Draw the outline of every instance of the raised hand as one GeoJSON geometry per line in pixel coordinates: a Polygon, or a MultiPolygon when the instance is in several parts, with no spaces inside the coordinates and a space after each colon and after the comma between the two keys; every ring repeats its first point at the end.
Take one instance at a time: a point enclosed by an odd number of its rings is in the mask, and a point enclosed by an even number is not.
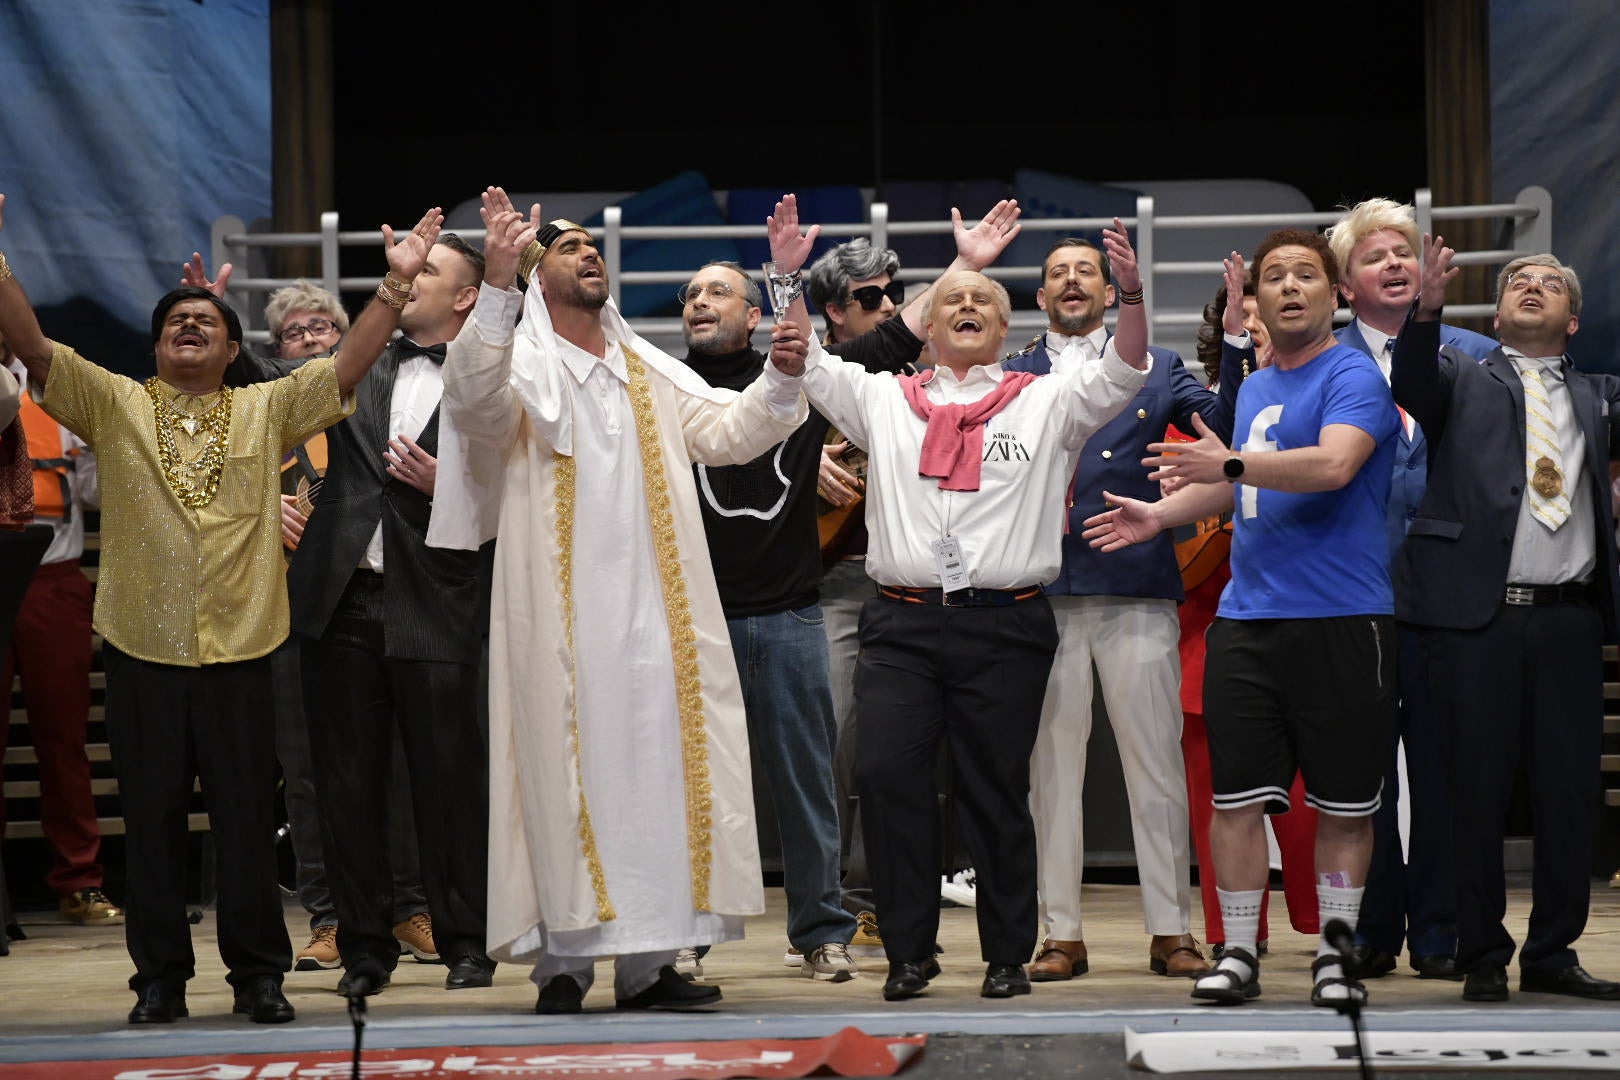
{"type": "Polygon", "coordinates": [[[1226,334],[1239,337],[1245,332],[1244,319],[1244,289],[1246,276],[1243,258],[1240,253],[1234,250],[1223,262],[1224,266],[1226,293],[1226,302],[1223,314],[1223,329],[1226,334]]]}
{"type": "Polygon", "coordinates": [[[958,208],[953,207],[951,212],[953,229],[958,255],[976,270],[981,271],[994,262],[1021,230],[1018,219],[1022,211],[1015,200],[1002,200],[996,204],[982,220],[970,228],[965,225],[958,208]]]}
{"type": "Polygon", "coordinates": [[[233,271],[233,264],[226,262],[220,267],[218,280],[212,281],[208,280],[206,266],[200,252],[194,252],[189,263],[182,264],[181,286],[204,288],[215,296],[222,299],[233,271]]]}
{"type": "Polygon", "coordinates": [[[541,204],[533,203],[527,218],[515,208],[504,189],[492,185],[483,192],[480,215],[486,230],[484,254],[486,262],[484,282],[494,289],[506,289],[512,285],[523,252],[535,238],[541,223],[541,204]]]}
{"type": "Polygon", "coordinates": [[[1162,529],[1153,514],[1152,504],[1106,492],[1102,496],[1114,508],[1084,520],[1082,536],[1092,546],[1106,553],[1150,539],[1162,529]]]}
{"type": "Polygon", "coordinates": [[[1154,469],[1147,479],[1161,481],[1174,478],[1182,478],[1189,482],[1206,483],[1225,480],[1224,463],[1232,455],[1224,441],[1205,424],[1200,415],[1195,412],[1192,417],[1193,428],[1200,438],[1192,442],[1156,442],[1146,446],[1151,456],[1142,459],[1142,464],[1154,469]]]}
{"type": "Polygon", "coordinates": [[[1135,252],[1122,221],[1116,217],[1112,229],[1105,228],[1102,233],[1104,248],[1110,263],[1111,277],[1117,288],[1123,293],[1133,293],[1141,288],[1141,279],[1135,252]]]}
{"type": "Polygon", "coordinates": [[[772,345],[770,353],[771,362],[785,375],[796,376],[803,374],[805,359],[808,352],[808,337],[804,327],[793,321],[776,322],[772,328],[772,345]]]}
{"type": "Polygon", "coordinates": [[[801,233],[795,193],[788,193],[775,205],[774,212],[766,219],[772,259],[777,264],[779,273],[790,274],[800,269],[808,257],[821,230],[820,224],[811,226],[807,232],[801,233]]]}
{"type": "Polygon", "coordinates": [[[395,234],[390,225],[384,224],[381,229],[390,270],[397,277],[407,282],[413,281],[425,264],[428,255],[435,244],[444,220],[441,207],[433,207],[426,212],[408,235],[396,242],[395,234]]]}
{"type": "Polygon", "coordinates": [[[1455,251],[1444,245],[1443,237],[1424,234],[1423,263],[1420,279],[1419,313],[1428,321],[1437,318],[1444,305],[1447,285],[1460,271],[1460,267],[1451,266],[1455,251]]]}

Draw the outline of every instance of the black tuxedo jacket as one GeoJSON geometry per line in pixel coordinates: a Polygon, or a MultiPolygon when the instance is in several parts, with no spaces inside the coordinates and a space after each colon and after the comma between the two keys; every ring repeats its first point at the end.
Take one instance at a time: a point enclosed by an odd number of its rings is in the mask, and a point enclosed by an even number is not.
{"type": "MultiPolygon", "coordinates": [[[[382,527],[384,559],[384,655],[396,659],[477,663],[487,627],[494,541],[473,552],[427,547],[426,536],[431,510],[431,497],[387,475],[385,462],[392,393],[401,357],[398,342],[391,343],[357,388],[355,414],[327,429],[328,467],[301,541],[287,569],[292,631],[314,639],[323,636],[379,522],[382,527]]],[[[240,378],[275,377],[294,365],[247,356],[246,350],[233,367],[243,366],[240,378]]],[[[424,451],[436,457],[439,413],[436,408],[420,433],[411,434],[424,451]]]]}
{"type": "MultiPolygon", "coordinates": [[[[1397,618],[1416,624],[1455,629],[1484,627],[1501,607],[1525,480],[1525,410],[1522,383],[1510,359],[1500,347],[1480,362],[1440,343],[1440,321],[1420,322],[1408,319],[1399,336],[1393,358],[1391,383],[1395,400],[1421,424],[1429,442],[1428,487],[1394,565],[1397,618]]],[[[1587,485],[1573,496],[1592,499],[1596,538],[1595,600],[1603,619],[1605,641],[1616,642],[1616,614],[1620,607],[1614,520],[1609,493],[1609,465],[1620,451],[1620,376],[1583,374],[1566,364],[1566,384],[1576,419],[1585,436],[1587,485]]]]}

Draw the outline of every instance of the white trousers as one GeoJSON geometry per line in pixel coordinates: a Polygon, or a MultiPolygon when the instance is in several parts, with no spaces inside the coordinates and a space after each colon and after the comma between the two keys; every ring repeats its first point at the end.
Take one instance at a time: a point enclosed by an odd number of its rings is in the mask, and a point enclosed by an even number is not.
{"type": "Polygon", "coordinates": [[[1081,899],[1084,853],[1082,794],[1092,717],[1093,667],[1119,749],[1130,806],[1133,840],[1142,889],[1145,929],[1152,935],[1184,934],[1190,927],[1189,822],[1184,764],[1180,741],[1182,722],[1176,602],[1170,600],[1096,596],[1051,596],[1060,640],[1046,695],[1031,767],[1031,808],[1036,827],[1041,916],[1047,938],[1082,941],[1081,899]]]}
{"type": "MultiPolygon", "coordinates": [[[[622,954],[614,957],[615,971],[615,998],[621,1000],[629,998],[652,986],[663,966],[675,964],[676,953],[671,950],[644,953],[622,954]]],[[[588,992],[595,981],[595,959],[543,953],[532,969],[529,979],[542,989],[553,978],[559,975],[567,975],[576,980],[583,994],[588,992]]]]}

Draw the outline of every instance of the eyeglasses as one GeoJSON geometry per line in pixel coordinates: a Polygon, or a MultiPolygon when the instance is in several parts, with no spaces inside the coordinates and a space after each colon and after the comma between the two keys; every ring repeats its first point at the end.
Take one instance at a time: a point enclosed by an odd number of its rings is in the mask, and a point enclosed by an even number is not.
{"type": "Polygon", "coordinates": [[[898,280],[892,280],[886,287],[871,285],[849,291],[850,302],[858,302],[864,311],[871,312],[879,309],[885,296],[898,306],[903,303],[905,295],[905,284],[898,280]]]}
{"type": "Polygon", "coordinates": [[[1507,285],[1510,290],[1519,291],[1527,288],[1533,284],[1541,287],[1544,291],[1555,294],[1563,294],[1567,285],[1566,279],[1558,273],[1536,274],[1520,271],[1512,274],[1507,278],[1507,285]]]}
{"type": "Polygon", "coordinates": [[[320,318],[315,318],[304,324],[297,324],[285,327],[276,335],[276,339],[283,344],[293,344],[299,342],[306,334],[318,338],[327,335],[337,329],[336,324],[328,319],[320,318]]]}
{"type": "Polygon", "coordinates": [[[699,283],[684,285],[677,289],[676,297],[684,305],[693,303],[705,295],[711,304],[719,303],[737,296],[739,292],[725,283],[717,280],[704,283],[699,283]]]}

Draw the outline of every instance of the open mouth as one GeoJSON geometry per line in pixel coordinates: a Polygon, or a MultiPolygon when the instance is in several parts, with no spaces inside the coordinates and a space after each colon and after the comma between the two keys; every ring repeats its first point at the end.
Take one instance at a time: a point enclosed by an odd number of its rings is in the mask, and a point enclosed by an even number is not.
{"type": "Polygon", "coordinates": [[[599,279],[603,277],[603,273],[601,267],[596,265],[586,265],[580,271],[579,276],[583,279],[599,279]]]}
{"type": "Polygon", "coordinates": [[[206,339],[201,332],[193,330],[181,330],[172,341],[175,348],[190,347],[206,347],[206,339]]]}
{"type": "Polygon", "coordinates": [[[1520,301],[1520,308],[1544,309],[1544,306],[1540,298],[1532,295],[1527,295],[1520,301]]]}
{"type": "Polygon", "coordinates": [[[1062,293],[1061,300],[1064,303],[1079,302],[1085,302],[1090,299],[1083,291],[1077,290],[1070,290],[1062,293]]]}
{"type": "Polygon", "coordinates": [[[689,326],[694,330],[702,329],[714,326],[718,324],[718,318],[710,314],[699,314],[693,316],[689,321],[689,326]]]}
{"type": "Polygon", "coordinates": [[[1403,276],[1386,280],[1381,284],[1381,288],[1387,292],[1397,292],[1405,289],[1409,286],[1410,282],[1408,278],[1403,276]]]}
{"type": "Polygon", "coordinates": [[[1282,304],[1279,310],[1279,314],[1286,316],[1303,314],[1306,310],[1306,306],[1302,303],[1297,301],[1290,301],[1282,304]]]}
{"type": "Polygon", "coordinates": [[[953,324],[952,328],[954,332],[963,333],[979,333],[983,331],[983,326],[981,322],[973,317],[966,317],[959,320],[953,324]]]}

